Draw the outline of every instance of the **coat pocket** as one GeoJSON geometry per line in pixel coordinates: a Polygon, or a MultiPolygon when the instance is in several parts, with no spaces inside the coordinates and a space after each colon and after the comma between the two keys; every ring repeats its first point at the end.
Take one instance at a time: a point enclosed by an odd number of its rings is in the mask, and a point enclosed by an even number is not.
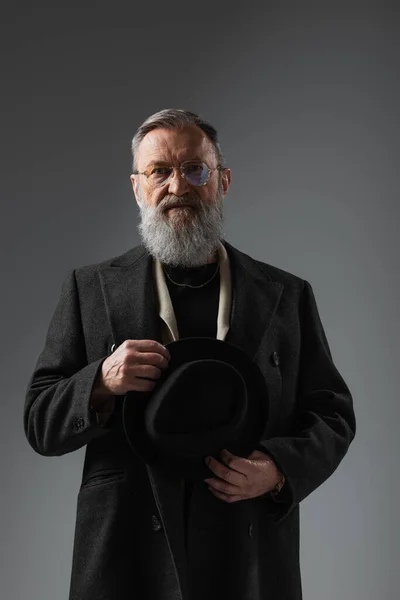
{"type": "Polygon", "coordinates": [[[86,488],[105,484],[126,479],[125,478],[125,471],[121,469],[101,469],[87,475],[82,483],[79,492],[86,488]]]}

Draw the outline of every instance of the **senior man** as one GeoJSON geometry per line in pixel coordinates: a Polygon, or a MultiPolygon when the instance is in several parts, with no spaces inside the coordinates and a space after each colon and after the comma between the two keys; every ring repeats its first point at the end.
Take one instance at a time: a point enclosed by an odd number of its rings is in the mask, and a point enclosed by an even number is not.
{"type": "Polygon", "coordinates": [[[176,599],[189,600],[300,600],[302,596],[299,560],[299,503],[327,479],[339,465],[355,434],[355,420],[351,394],[333,361],[310,283],[298,276],[251,257],[230,245],[223,237],[223,204],[231,182],[231,170],[225,166],[215,127],[193,112],[168,108],[150,116],[138,129],[132,141],[133,164],[132,185],[139,208],[141,244],[112,259],[71,270],[64,280],[61,295],[48,330],[45,345],[27,387],[23,424],[27,439],[36,452],[46,456],[59,456],[86,446],[82,480],[79,491],[69,600],[163,600],[176,599]],[[258,440],[249,456],[236,455],[223,447],[219,456],[204,456],[210,475],[200,482],[140,459],[128,443],[123,417],[123,401],[141,403],[169,371],[171,342],[199,337],[216,339],[239,348],[255,362],[266,383],[269,410],[265,437],[258,440]]]}

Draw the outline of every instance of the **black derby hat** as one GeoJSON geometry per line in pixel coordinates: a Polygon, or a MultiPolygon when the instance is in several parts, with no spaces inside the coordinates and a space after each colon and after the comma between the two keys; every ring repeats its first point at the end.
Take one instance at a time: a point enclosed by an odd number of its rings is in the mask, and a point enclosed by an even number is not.
{"type": "Polygon", "coordinates": [[[169,365],[150,392],[129,391],[125,395],[122,407],[122,422],[127,441],[136,455],[149,465],[162,466],[196,482],[210,476],[211,471],[204,463],[205,456],[211,455],[220,461],[220,451],[225,448],[237,456],[248,457],[261,440],[266,429],[269,413],[269,400],[267,384],[259,367],[241,348],[215,338],[195,337],[177,340],[166,345],[171,357],[169,365]]]}

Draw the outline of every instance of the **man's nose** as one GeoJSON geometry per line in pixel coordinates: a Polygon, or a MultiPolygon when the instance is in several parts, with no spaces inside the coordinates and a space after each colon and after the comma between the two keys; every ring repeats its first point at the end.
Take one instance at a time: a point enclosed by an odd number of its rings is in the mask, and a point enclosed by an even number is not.
{"type": "Polygon", "coordinates": [[[186,179],[182,175],[179,169],[174,169],[170,179],[168,183],[168,192],[177,196],[180,196],[186,193],[191,189],[186,179]]]}

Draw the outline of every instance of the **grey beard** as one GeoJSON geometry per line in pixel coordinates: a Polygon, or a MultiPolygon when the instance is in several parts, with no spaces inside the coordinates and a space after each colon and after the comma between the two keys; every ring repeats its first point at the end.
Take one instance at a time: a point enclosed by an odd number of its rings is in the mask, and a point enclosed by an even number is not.
{"type": "Polygon", "coordinates": [[[142,194],[139,187],[140,213],[141,220],[138,227],[143,244],[151,255],[165,264],[173,266],[194,267],[204,265],[216,251],[219,241],[223,236],[223,204],[222,187],[220,186],[215,201],[206,204],[194,193],[189,193],[182,196],[166,195],[157,207],[147,206],[143,200],[142,194]],[[189,215],[167,215],[164,211],[167,206],[186,203],[194,207],[193,209],[182,209],[190,211],[189,215]]]}

